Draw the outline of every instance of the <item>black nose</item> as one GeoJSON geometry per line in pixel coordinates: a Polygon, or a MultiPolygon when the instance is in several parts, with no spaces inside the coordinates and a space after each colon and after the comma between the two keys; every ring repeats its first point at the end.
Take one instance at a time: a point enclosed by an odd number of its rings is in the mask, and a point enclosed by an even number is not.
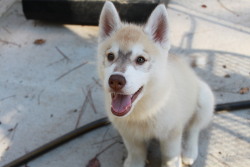
{"type": "Polygon", "coordinates": [[[111,75],[109,79],[109,84],[110,88],[111,88],[115,91],[119,91],[124,87],[126,83],[126,79],[121,75],[111,75]]]}

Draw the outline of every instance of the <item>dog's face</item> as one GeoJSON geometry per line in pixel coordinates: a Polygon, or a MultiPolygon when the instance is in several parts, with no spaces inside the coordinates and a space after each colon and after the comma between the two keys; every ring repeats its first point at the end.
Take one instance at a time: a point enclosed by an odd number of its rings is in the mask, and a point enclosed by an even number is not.
{"type": "Polygon", "coordinates": [[[160,5],[154,10],[145,26],[143,27],[130,24],[125,24],[121,23],[119,16],[115,8],[111,2],[106,2],[101,13],[99,25],[100,30],[98,52],[98,63],[100,76],[103,81],[105,91],[111,95],[111,110],[113,114],[120,117],[129,115],[139,100],[147,93],[146,88],[155,76],[155,71],[161,64],[166,63],[167,55],[169,48],[168,35],[167,14],[164,5],[160,5]]]}

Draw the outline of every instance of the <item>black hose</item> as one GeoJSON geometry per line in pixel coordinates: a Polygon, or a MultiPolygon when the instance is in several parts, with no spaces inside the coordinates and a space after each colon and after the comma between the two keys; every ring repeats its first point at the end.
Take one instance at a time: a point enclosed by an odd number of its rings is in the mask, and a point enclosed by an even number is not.
{"type": "Polygon", "coordinates": [[[220,104],[216,105],[215,111],[217,112],[225,110],[227,111],[231,111],[235,110],[244,109],[250,108],[250,100],[246,101],[235,102],[220,104]]]}
{"type": "MultiPolygon", "coordinates": [[[[103,118],[98,120],[97,120],[90,123],[70,132],[46,144],[15,160],[3,166],[4,167],[17,167],[22,165],[46,153],[53,149],[54,149],[69,141],[78,137],[86,133],[94,130],[101,127],[109,125],[110,123],[107,118],[103,118]]],[[[217,112],[225,110],[231,111],[235,110],[244,109],[250,108],[250,100],[248,101],[243,101],[230,103],[220,104],[216,105],[215,112],[217,112]]]]}
{"type": "Polygon", "coordinates": [[[51,150],[56,148],[63,144],[84,134],[91,131],[101,127],[109,125],[110,123],[107,118],[104,118],[97,120],[90,123],[72,131],[50,142],[34,150],[15,160],[3,166],[4,167],[17,167],[23,165],[28,162],[50,151],[51,150]]]}

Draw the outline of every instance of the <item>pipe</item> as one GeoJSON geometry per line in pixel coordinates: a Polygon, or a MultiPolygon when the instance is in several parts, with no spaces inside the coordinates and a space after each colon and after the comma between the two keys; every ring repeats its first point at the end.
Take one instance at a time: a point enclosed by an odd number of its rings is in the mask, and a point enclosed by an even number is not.
{"type": "MultiPolygon", "coordinates": [[[[90,123],[70,132],[46,144],[15,160],[3,166],[4,167],[17,167],[22,165],[56,148],[67,142],[76,138],[88,132],[90,132],[101,127],[109,125],[110,123],[107,118],[103,118],[98,120],[97,120],[90,123]]],[[[244,109],[250,108],[250,100],[248,101],[243,101],[230,103],[220,104],[216,105],[215,111],[216,113],[220,111],[227,110],[231,111],[235,110],[244,109]]]]}

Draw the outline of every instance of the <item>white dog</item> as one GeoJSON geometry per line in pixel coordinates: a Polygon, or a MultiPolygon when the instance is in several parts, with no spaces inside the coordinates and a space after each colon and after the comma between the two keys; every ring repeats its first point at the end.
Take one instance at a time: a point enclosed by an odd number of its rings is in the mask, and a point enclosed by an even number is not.
{"type": "Polygon", "coordinates": [[[107,113],[110,120],[121,135],[123,139],[128,152],[128,155],[124,163],[124,167],[144,167],[146,161],[147,143],[150,139],[155,138],[159,140],[162,154],[162,167],[181,167],[183,163],[187,165],[192,165],[198,155],[198,139],[200,131],[210,122],[213,114],[214,106],[214,98],[210,88],[199,78],[185,62],[178,57],[168,54],[170,46],[169,39],[169,26],[166,9],[163,4],[157,6],[150,16],[147,22],[144,26],[140,26],[132,24],[122,23],[115,7],[111,2],[106,2],[102,10],[99,23],[98,65],[99,74],[105,90],[105,101],[107,113]]]}

